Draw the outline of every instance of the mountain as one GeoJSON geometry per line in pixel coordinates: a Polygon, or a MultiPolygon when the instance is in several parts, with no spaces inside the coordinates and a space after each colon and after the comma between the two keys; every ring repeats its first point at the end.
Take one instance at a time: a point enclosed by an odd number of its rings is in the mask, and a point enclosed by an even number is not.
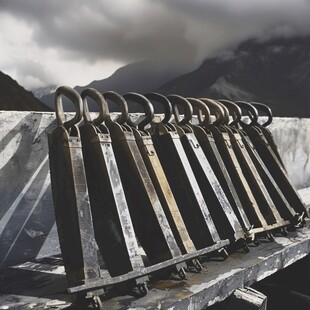
{"type": "MultiPolygon", "coordinates": [[[[252,39],[243,42],[234,49],[221,54],[220,56],[206,59],[196,70],[187,73],[188,66],[181,68],[175,65],[157,62],[138,62],[127,65],[119,69],[112,75],[105,79],[92,82],[85,86],[78,86],[74,88],[79,92],[88,87],[93,87],[102,92],[112,90],[123,94],[130,91],[141,93],[152,91],[157,91],[164,94],[172,93],[187,96],[216,98],[215,99],[223,98],[234,100],[256,101],[265,103],[271,107],[275,116],[310,117],[310,37],[295,37],[293,38],[274,38],[266,41],[252,39]]],[[[39,99],[54,110],[54,92],[39,99]]],[[[72,104],[64,99],[65,111],[72,111],[72,104]]],[[[132,104],[129,111],[141,111],[137,105],[132,104]]],[[[111,106],[110,111],[119,110],[115,106],[111,106]]],[[[97,107],[91,105],[92,109],[97,107]]]]}
{"type": "Polygon", "coordinates": [[[0,71],[0,110],[4,110],[27,111],[50,111],[51,109],[41,102],[30,92],[26,90],[21,86],[14,80],[9,76],[0,71]]]}
{"type": "Polygon", "coordinates": [[[40,87],[32,91],[33,95],[37,98],[39,99],[43,97],[44,96],[48,95],[55,92],[57,88],[57,86],[55,85],[49,85],[51,86],[41,87],[40,87]]]}
{"type": "MultiPolygon", "coordinates": [[[[100,80],[96,80],[85,86],[76,86],[75,89],[80,93],[83,89],[91,87],[96,89],[102,92],[107,91],[115,91],[121,94],[132,91],[133,92],[144,93],[159,88],[164,83],[176,77],[185,72],[186,67],[181,67],[174,64],[170,64],[156,61],[152,62],[148,61],[138,62],[127,65],[118,69],[110,77],[100,80]]],[[[41,100],[53,109],[54,107],[54,93],[42,97],[41,100]]],[[[73,108],[64,100],[65,109],[68,111],[73,108]]],[[[113,106],[111,110],[113,112],[113,106]]]]}
{"type": "Polygon", "coordinates": [[[275,38],[267,41],[249,40],[244,42],[228,53],[223,56],[206,59],[198,69],[178,77],[164,84],[155,91],[165,94],[173,93],[187,96],[217,98],[222,98],[234,100],[256,101],[265,103],[270,106],[275,116],[306,117],[310,117],[310,37],[301,37],[297,38],[275,38]]]}

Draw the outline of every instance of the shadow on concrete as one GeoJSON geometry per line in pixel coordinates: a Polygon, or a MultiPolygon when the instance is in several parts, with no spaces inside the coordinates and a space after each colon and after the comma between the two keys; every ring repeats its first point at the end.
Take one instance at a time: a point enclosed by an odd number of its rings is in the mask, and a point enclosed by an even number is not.
{"type": "MultiPolygon", "coordinates": [[[[55,222],[49,175],[49,170],[48,153],[46,131],[53,127],[53,123],[50,123],[45,129],[40,126],[42,120],[43,114],[28,114],[18,122],[1,140],[0,157],[1,155],[0,178],[1,182],[0,191],[1,208],[0,209],[0,267],[11,265],[36,257],[43,245],[55,222]]],[[[55,250],[51,248],[51,255],[55,250]]]]}

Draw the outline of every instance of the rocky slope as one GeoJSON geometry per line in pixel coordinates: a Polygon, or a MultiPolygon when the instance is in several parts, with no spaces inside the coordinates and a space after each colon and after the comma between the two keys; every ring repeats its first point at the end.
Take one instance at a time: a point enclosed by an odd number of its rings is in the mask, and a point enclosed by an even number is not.
{"type": "MultiPolygon", "coordinates": [[[[130,91],[143,93],[150,91],[157,91],[164,94],[178,94],[186,96],[218,98],[224,98],[232,100],[258,101],[268,104],[272,109],[275,116],[302,117],[310,117],[310,37],[293,38],[275,38],[267,41],[249,40],[242,43],[232,50],[228,51],[217,57],[207,59],[194,71],[184,74],[186,67],[178,68],[174,65],[155,62],[141,62],[130,64],[119,69],[110,77],[102,80],[94,81],[87,85],[74,87],[80,93],[84,88],[92,87],[102,91],[113,90],[123,94],[130,91]]],[[[40,99],[50,107],[54,109],[54,92],[40,99]]],[[[69,111],[74,107],[65,101],[65,110],[69,111]]],[[[131,111],[141,111],[137,105],[131,104],[131,111]]],[[[118,110],[113,104],[110,111],[118,110]]]]}
{"type": "Polygon", "coordinates": [[[268,104],[272,109],[276,116],[285,116],[310,117],[310,37],[302,37],[304,38],[274,39],[264,42],[252,40],[247,41],[241,44],[232,51],[224,56],[205,60],[200,67],[196,70],[181,76],[161,86],[158,91],[165,94],[172,93],[176,93],[181,95],[198,97],[205,96],[213,98],[224,98],[234,100],[259,101],[268,104]]]}
{"type": "Polygon", "coordinates": [[[31,92],[27,91],[14,80],[9,76],[0,71],[0,110],[5,110],[28,111],[48,111],[51,109],[41,102],[36,98],[34,96],[31,92]]]}

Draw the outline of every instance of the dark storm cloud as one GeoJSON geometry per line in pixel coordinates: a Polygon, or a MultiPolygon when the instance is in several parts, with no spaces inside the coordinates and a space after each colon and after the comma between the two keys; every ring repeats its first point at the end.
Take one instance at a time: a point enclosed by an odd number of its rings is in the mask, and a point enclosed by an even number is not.
{"type": "Polygon", "coordinates": [[[196,63],[208,56],[250,37],[264,37],[279,35],[310,34],[310,2],[305,0],[279,0],[269,1],[265,0],[257,1],[237,0],[233,1],[197,0],[192,1],[184,0],[140,0],[122,1],[118,0],[94,1],[69,0],[65,1],[9,0],[2,0],[0,5],[1,11],[12,15],[28,23],[33,29],[33,38],[38,46],[55,48],[62,52],[62,57],[69,59],[82,59],[92,63],[99,60],[112,60],[124,63],[148,59],[164,59],[169,61],[176,60],[183,62],[196,63]]]}
{"type": "Polygon", "coordinates": [[[205,46],[204,52],[217,52],[223,48],[236,44],[243,40],[250,38],[267,39],[271,37],[278,36],[310,35],[310,0],[250,0],[229,0],[224,1],[210,0],[206,1],[202,0],[189,1],[185,0],[156,0],[167,7],[172,12],[177,12],[190,19],[193,23],[189,23],[189,29],[192,25],[196,31],[197,43],[201,47],[201,41],[207,41],[210,43],[209,47],[205,46]],[[201,27],[195,29],[195,23],[201,27]]]}
{"type": "Polygon", "coordinates": [[[185,38],[186,26],[178,14],[171,15],[162,5],[131,1],[120,3],[115,7],[116,1],[63,1],[41,1],[30,0],[26,1],[4,1],[1,9],[15,15],[31,24],[34,30],[34,38],[38,44],[47,47],[57,47],[64,50],[65,55],[69,57],[84,57],[92,61],[100,59],[108,59],[128,62],[146,59],[178,58],[183,60],[195,54],[196,46],[185,38]],[[135,9],[135,4],[142,5],[143,11],[139,8],[135,9]]]}

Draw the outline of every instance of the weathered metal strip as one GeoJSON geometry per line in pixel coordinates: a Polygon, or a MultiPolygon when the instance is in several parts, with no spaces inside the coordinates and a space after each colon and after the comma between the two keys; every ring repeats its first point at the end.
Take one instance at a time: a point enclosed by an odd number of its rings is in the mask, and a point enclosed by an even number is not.
{"type": "Polygon", "coordinates": [[[166,125],[161,123],[156,125],[156,130],[157,134],[154,134],[152,138],[158,155],[160,159],[170,185],[189,232],[196,248],[202,248],[219,241],[220,239],[217,231],[195,177],[181,143],[180,138],[172,124],[166,125]]]}
{"type": "Polygon", "coordinates": [[[221,238],[227,238],[234,242],[240,239],[244,239],[245,235],[239,222],[225,194],[206,157],[191,128],[186,126],[180,126],[176,125],[183,146],[200,188],[209,210],[212,218],[214,221],[221,238]]]}
{"type": "Polygon", "coordinates": [[[283,226],[289,224],[282,219],[271,198],[268,191],[265,186],[252,160],[247,151],[244,143],[238,131],[233,129],[226,126],[226,128],[232,142],[232,145],[246,177],[252,190],[252,192],[255,197],[259,207],[264,215],[265,218],[268,224],[283,223],[283,226]]]}
{"type": "Polygon", "coordinates": [[[182,255],[168,260],[160,263],[155,264],[144,269],[140,271],[134,271],[130,272],[125,275],[115,277],[110,279],[106,279],[102,278],[98,280],[94,280],[78,286],[68,288],[68,292],[71,293],[94,290],[107,286],[124,282],[133,279],[145,276],[146,275],[151,274],[161,269],[166,268],[173,265],[179,264],[183,262],[188,261],[194,258],[198,255],[200,256],[217,251],[219,248],[223,248],[229,244],[229,240],[221,240],[206,248],[200,249],[195,252],[182,255]]]}
{"type": "Polygon", "coordinates": [[[84,283],[91,279],[96,279],[100,277],[100,271],[97,257],[96,244],[91,213],[83,161],[82,149],[78,129],[74,127],[76,135],[71,137],[65,128],[61,126],[55,129],[48,137],[51,180],[56,219],[56,221],[64,264],[69,286],[78,285],[83,282],[84,283]]]}
{"type": "Polygon", "coordinates": [[[307,210],[300,197],[296,190],[290,181],[285,170],[282,165],[278,158],[274,153],[273,150],[259,128],[245,125],[244,124],[243,128],[249,136],[255,147],[258,153],[264,162],[280,189],[292,208],[296,211],[299,215],[306,214],[307,210]]]}
{"type": "Polygon", "coordinates": [[[107,129],[104,125],[100,125],[99,128],[87,122],[81,129],[81,135],[83,146],[84,161],[88,185],[96,237],[97,243],[102,256],[108,270],[111,276],[121,275],[130,271],[144,269],[144,264],[141,256],[139,253],[138,245],[128,208],[127,203],[115,158],[112,148],[112,143],[110,135],[107,129]]]}
{"type": "MultiPolygon", "coordinates": [[[[131,128],[128,126],[122,126],[116,123],[112,122],[108,124],[111,135],[114,152],[119,169],[128,204],[136,232],[139,240],[144,250],[152,264],[165,261],[173,257],[181,256],[181,252],[174,237],[154,187],[138,148],[131,128]]],[[[175,266],[179,270],[186,265],[182,266],[175,266]]]]}
{"type": "Polygon", "coordinates": [[[186,227],[175,200],[169,184],[162,167],[153,144],[152,138],[148,133],[134,129],[133,131],[141,154],[153,183],[172,230],[180,248],[183,254],[197,251],[189,235],[186,227]]]}
{"type": "MultiPolygon", "coordinates": [[[[283,162],[278,150],[277,146],[274,140],[271,132],[267,127],[268,125],[272,123],[273,118],[273,114],[271,109],[265,104],[257,102],[253,102],[249,103],[241,102],[241,106],[243,106],[246,108],[251,110],[251,111],[248,116],[251,116],[252,120],[250,124],[248,125],[254,126],[259,129],[264,136],[266,140],[271,148],[275,156],[277,157],[283,168],[286,172],[286,169],[283,162]],[[261,124],[258,120],[260,111],[261,112],[267,116],[267,120],[262,123],[261,124]]],[[[245,123],[242,125],[246,125],[245,123]]]]}
{"type": "Polygon", "coordinates": [[[224,163],[219,152],[214,140],[212,133],[206,129],[199,126],[192,126],[195,135],[200,145],[212,168],[225,193],[226,197],[228,198],[229,202],[232,207],[242,226],[247,237],[251,238],[251,232],[252,226],[248,218],[238,195],[224,163]]]}
{"type": "Polygon", "coordinates": [[[263,126],[255,126],[255,127],[260,129],[261,132],[265,138],[270,147],[274,154],[277,158],[279,163],[280,163],[286,173],[286,169],[281,157],[280,152],[279,154],[278,148],[273,138],[271,131],[267,128],[263,126]]]}
{"type": "Polygon", "coordinates": [[[256,200],[254,197],[250,187],[243,173],[239,163],[234,152],[228,133],[224,131],[223,132],[215,126],[211,125],[207,127],[213,135],[216,145],[226,166],[228,172],[234,185],[248,218],[250,222],[257,231],[262,230],[260,231],[265,231],[265,229],[268,225],[264,217],[259,208],[256,200]]]}
{"type": "Polygon", "coordinates": [[[48,137],[51,181],[58,234],[67,278],[69,285],[77,285],[82,282],[86,282],[90,279],[95,279],[101,276],[98,262],[94,232],[88,192],[84,167],[82,149],[79,130],[76,124],[82,119],[82,100],[78,93],[74,90],[68,87],[63,86],[56,89],[55,100],[56,114],[58,126],[48,137]],[[64,114],[62,102],[62,95],[68,97],[74,104],[76,112],[73,118],[66,120],[64,114]]]}
{"type": "Polygon", "coordinates": [[[275,205],[281,216],[285,220],[289,220],[294,221],[294,218],[296,218],[297,214],[293,208],[292,208],[280,189],[264,163],[255,148],[248,136],[244,131],[238,130],[247,150],[247,151],[256,167],[256,168],[262,179],[275,205]]]}

